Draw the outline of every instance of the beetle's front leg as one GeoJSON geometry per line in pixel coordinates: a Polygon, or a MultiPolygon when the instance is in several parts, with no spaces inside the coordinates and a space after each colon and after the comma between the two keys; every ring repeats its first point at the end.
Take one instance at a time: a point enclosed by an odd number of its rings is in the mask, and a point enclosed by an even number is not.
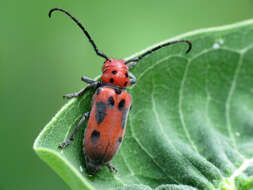
{"type": "Polygon", "coordinates": [[[92,84],[96,82],[96,81],[93,80],[85,76],[82,76],[81,79],[82,81],[88,83],[88,84],[92,84]]]}
{"type": "Polygon", "coordinates": [[[134,67],[137,63],[138,62],[133,62],[127,65],[128,69],[130,69],[134,67]]]}
{"type": "Polygon", "coordinates": [[[92,83],[85,88],[80,91],[76,93],[68,94],[63,96],[64,98],[68,98],[69,99],[75,97],[79,97],[85,94],[85,92],[86,92],[91,89],[95,89],[99,87],[100,86],[100,82],[93,81],[95,82],[93,83],[92,83]]]}
{"type": "Polygon", "coordinates": [[[130,78],[131,76],[130,83],[132,85],[136,83],[136,78],[130,71],[129,74],[130,78]]]}

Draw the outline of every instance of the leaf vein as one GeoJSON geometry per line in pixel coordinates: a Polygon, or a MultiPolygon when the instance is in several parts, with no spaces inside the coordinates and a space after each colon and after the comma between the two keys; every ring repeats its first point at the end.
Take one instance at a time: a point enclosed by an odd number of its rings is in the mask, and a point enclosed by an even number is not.
{"type": "Polygon", "coordinates": [[[166,176],[172,180],[176,183],[179,184],[179,182],[175,179],[170,176],[168,176],[167,172],[163,170],[163,167],[159,165],[161,164],[157,163],[152,155],[152,154],[149,153],[147,149],[146,151],[146,149],[141,143],[132,129],[132,121],[129,116],[130,130],[131,133],[133,138],[142,150],[150,157],[153,162],[165,175],[166,176]]]}
{"type": "Polygon", "coordinates": [[[225,105],[225,114],[227,126],[227,131],[228,129],[229,136],[232,142],[232,146],[236,149],[238,149],[236,143],[235,136],[233,134],[232,130],[232,126],[230,118],[231,118],[230,113],[230,108],[233,94],[235,90],[236,86],[237,79],[239,74],[240,68],[243,62],[243,54],[241,54],[237,65],[236,68],[231,85],[225,105]]]}
{"type": "Polygon", "coordinates": [[[191,62],[189,60],[188,63],[186,65],[182,80],[180,85],[179,92],[178,106],[178,110],[180,118],[180,119],[182,126],[187,138],[189,141],[193,149],[198,153],[199,153],[199,152],[192,139],[191,138],[191,137],[186,127],[185,120],[184,122],[184,117],[182,109],[183,93],[183,92],[185,81],[187,77],[188,70],[191,62]]]}

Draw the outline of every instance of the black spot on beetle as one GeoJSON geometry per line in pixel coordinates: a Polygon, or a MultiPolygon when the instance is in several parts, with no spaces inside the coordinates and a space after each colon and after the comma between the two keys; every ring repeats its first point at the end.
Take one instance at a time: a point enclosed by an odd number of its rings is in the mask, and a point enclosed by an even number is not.
{"type": "Polygon", "coordinates": [[[102,90],[102,87],[99,87],[96,91],[96,95],[99,95],[102,90]]]}
{"type": "Polygon", "coordinates": [[[121,135],[118,139],[118,142],[121,143],[122,141],[122,137],[121,135]]]}
{"type": "Polygon", "coordinates": [[[128,78],[128,73],[125,73],[126,78],[128,78]]]}
{"type": "Polygon", "coordinates": [[[122,90],[121,90],[117,88],[114,89],[116,94],[121,94],[122,90]]]}
{"type": "Polygon", "coordinates": [[[114,79],[112,78],[110,78],[110,83],[114,83],[114,79]]]}
{"type": "Polygon", "coordinates": [[[113,70],[112,73],[113,74],[115,75],[117,72],[116,70],[113,70]]]}
{"type": "Polygon", "coordinates": [[[118,108],[120,111],[123,110],[124,106],[125,108],[125,99],[123,99],[119,102],[118,107],[118,108]]]}
{"type": "Polygon", "coordinates": [[[121,124],[122,131],[124,128],[127,120],[128,110],[128,109],[124,109],[122,113],[121,124]]]}
{"type": "Polygon", "coordinates": [[[95,118],[97,122],[97,124],[98,124],[102,123],[106,115],[106,103],[105,103],[101,101],[100,101],[96,103],[96,111],[95,118]]]}
{"type": "Polygon", "coordinates": [[[111,95],[108,99],[108,104],[111,109],[114,107],[114,102],[115,104],[113,97],[111,95]]]}
{"type": "Polygon", "coordinates": [[[127,80],[124,84],[124,86],[127,86],[128,82],[127,80]]]}
{"type": "Polygon", "coordinates": [[[91,135],[91,142],[94,143],[100,138],[100,132],[96,130],[94,130],[91,135]]]}

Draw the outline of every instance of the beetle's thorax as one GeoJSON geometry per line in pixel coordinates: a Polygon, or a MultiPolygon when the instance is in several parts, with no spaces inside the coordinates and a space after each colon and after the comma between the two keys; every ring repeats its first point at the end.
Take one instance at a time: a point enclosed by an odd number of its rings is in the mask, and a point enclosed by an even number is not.
{"type": "Polygon", "coordinates": [[[108,84],[122,88],[125,88],[130,85],[130,82],[128,74],[128,68],[124,60],[120,60],[112,58],[111,58],[107,60],[106,60],[102,68],[102,72],[103,72],[101,79],[103,83],[108,84]]]}

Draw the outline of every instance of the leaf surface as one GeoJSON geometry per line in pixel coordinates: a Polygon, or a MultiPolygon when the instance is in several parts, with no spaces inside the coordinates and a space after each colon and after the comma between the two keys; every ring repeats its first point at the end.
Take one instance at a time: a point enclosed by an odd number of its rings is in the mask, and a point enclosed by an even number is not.
{"type": "Polygon", "coordinates": [[[116,174],[110,173],[106,167],[94,177],[88,176],[85,170],[82,149],[83,134],[86,123],[72,144],[64,150],[57,149],[58,144],[68,138],[83,114],[91,109],[92,91],[80,98],[71,100],[59,111],[38,136],[34,144],[34,148],[38,155],[58,173],[72,189],[135,190],[214,190],[218,189],[227,190],[248,190],[253,188],[253,58],[253,21],[247,21],[238,24],[193,32],[178,37],[175,39],[188,39],[193,43],[193,50],[188,54],[184,53],[187,48],[186,44],[178,44],[163,48],[143,58],[131,71],[137,78],[137,84],[127,89],[133,98],[133,107],[129,114],[126,135],[120,150],[111,163],[120,171],[116,174]]]}

